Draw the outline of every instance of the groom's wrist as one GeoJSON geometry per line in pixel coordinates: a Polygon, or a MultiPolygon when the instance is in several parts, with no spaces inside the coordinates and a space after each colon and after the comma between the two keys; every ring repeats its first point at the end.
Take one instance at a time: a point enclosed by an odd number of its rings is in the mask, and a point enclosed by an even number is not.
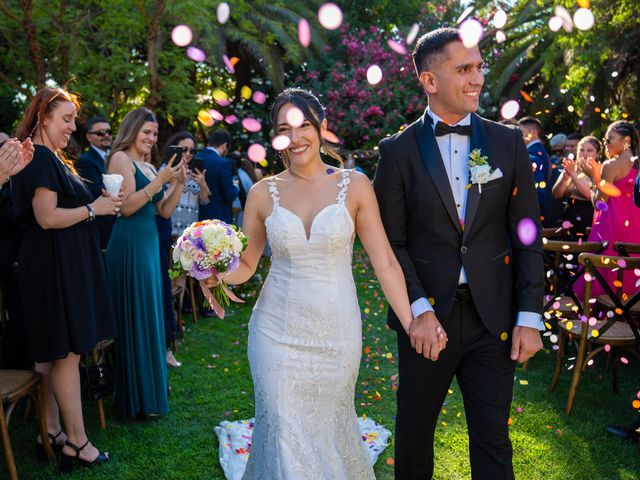
{"type": "Polygon", "coordinates": [[[427,298],[422,297],[415,301],[411,305],[411,309],[414,320],[426,312],[434,311],[433,307],[427,298]]]}

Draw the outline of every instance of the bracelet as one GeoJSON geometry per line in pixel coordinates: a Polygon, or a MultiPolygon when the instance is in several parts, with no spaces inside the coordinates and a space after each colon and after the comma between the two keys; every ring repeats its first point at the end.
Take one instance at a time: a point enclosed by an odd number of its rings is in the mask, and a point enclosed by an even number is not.
{"type": "Polygon", "coordinates": [[[152,195],[150,195],[148,191],[147,192],[146,187],[143,187],[142,190],[146,195],[148,197],[148,201],[151,202],[152,200],[152,195]]]}
{"type": "Polygon", "coordinates": [[[91,222],[95,220],[95,213],[93,209],[90,204],[86,204],[85,207],[87,208],[88,212],[88,217],[86,220],[87,222],[91,222]]]}

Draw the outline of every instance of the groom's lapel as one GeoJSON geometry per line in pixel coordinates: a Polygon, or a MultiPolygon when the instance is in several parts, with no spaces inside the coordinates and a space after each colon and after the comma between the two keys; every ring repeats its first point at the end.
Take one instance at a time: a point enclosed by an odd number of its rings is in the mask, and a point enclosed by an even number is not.
{"type": "Polygon", "coordinates": [[[417,141],[422,159],[429,173],[433,180],[439,195],[449,216],[459,232],[461,231],[460,220],[458,216],[453,195],[441,155],[433,130],[431,118],[426,111],[417,125],[416,132],[417,141]]]}
{"type": "MultiPolygon", "coordinates": [[[[488,156],[488,149],[485,128],[482,119],[477,115],[472,113],[471,117],[472,133],[470,145],[470,152],[476,149],[480,149],[482,156],[488,156]]],[[[463,241],[469,232],[477,211],[481,195],[477,184],[472,184],[468,191],[465,218],[464,226],[463,241]]],[[[488,163],[491,163],[490,158],[488,163]]]]}

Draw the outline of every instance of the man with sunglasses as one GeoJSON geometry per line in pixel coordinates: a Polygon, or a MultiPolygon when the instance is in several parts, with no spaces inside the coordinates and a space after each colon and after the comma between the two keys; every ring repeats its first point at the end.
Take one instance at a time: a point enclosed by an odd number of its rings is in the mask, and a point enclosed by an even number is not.
{"type": "MultiPolygon", "coordinates": [[[[96,116],[89,119],[85,126],[86,138],[89,143],[89,148],[80,156],[75,165],[78,173],[88,188],[96,198],[100,196],[104,187],[102,176],[106,171],[106,159],[110,149],[112,140],[112,131],[108,121],[105,117],[96,116]]],[[[106,248],[116,216],[104,215],[96,217],[96,224],[98,228],[100,236],[101,248],[106,250],[106,248]]]]}

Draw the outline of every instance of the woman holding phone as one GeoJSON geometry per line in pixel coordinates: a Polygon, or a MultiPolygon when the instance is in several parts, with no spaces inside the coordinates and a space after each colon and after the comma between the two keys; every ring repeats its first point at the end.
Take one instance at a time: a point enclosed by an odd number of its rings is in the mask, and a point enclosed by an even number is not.
{"type": "Polygon", "coordinates": [[[148,160],[157,141],[158,123],[152,112],[144,108],[137,108],[125,116],[108,158],[108,173],[123,175],[122,189],[124,196],[120,217],[115,222],[106,253],[107,272],[117,321],[118,335],[115,343],[116,363],[116,407],[120,417],[154,416],[168,413],[168,389],[164,326],[164,319],[158,232],[155,218],[157,214],[168,219],[177,204],[186,181],[187,169],[184,163],[172,157],[165,168],[157,172],[148,160]]]}
{"type": "Polygon", "coordinates": [[[162,153],[160,170],[164,168],[168,163],[173,155],[178,155],[189,169],[188,178],[183,187],[178,203],[169,220],[157,214],[156,219],[158,229],[163,290],[164,314],[166,353],[167,367],[178,368],[182,364],[177,361],[170,347],[177,324],[173,309],[171,281],[168,274],[170,263],[169,257],[172,244],[175,237],[181,235],[185,228],[198,220],[199,204],[205,204],[209,202],[210,191],[206,184],[201,164],[199,169],[194,165],[193,158],[195,151],[195,139],[188,131],[182,131],[170,137],[165,146],[162,153]]]}

